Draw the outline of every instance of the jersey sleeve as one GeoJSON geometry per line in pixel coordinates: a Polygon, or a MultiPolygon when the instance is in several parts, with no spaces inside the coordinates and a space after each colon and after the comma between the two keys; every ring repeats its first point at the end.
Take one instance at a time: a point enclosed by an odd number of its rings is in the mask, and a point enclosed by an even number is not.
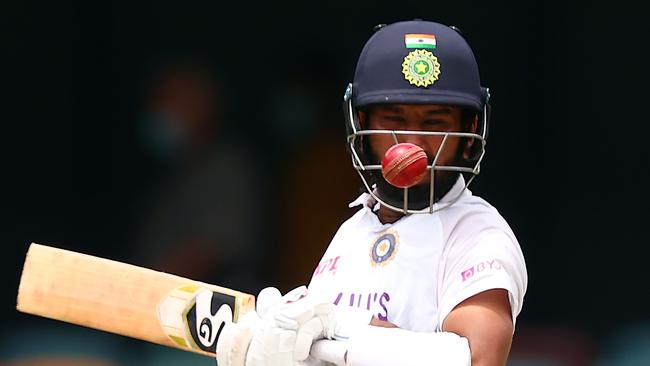
{"type": "Polygon", "coordinates": [[[491,230],[480,234],[473,240],[453,243],[444,259],[442,276],[438,298],[439,310],[439,316],[438,323],[440,328],[448,315],[459,303],[479,293],[493,289],[504,289],[508,291],[514,329],[516,318],[522,309],[523,301],[527,286],[527,275],[525,262],[520,247],[516,240],[507,233],[501,230],[491,230]]]}

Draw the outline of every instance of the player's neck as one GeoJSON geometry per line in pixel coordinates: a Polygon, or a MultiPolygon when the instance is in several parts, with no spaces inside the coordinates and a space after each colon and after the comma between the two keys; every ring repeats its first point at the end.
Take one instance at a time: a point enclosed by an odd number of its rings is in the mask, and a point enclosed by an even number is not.
{"type": "Polygon", "coordinates": [[[388,208],[382,205],[380,205],[379,209],[376,213],[378,218],[382,224],[391,224],[395,222],[404,216],[404,213],[398,212],[394,210],[388,208]]]}

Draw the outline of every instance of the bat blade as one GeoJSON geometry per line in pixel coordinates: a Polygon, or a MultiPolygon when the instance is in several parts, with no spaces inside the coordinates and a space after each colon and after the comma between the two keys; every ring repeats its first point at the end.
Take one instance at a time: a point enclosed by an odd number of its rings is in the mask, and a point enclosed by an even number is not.
{"type": "Polygon", "coordinates": [[[241,314],[254,309],[256,300],[253,295],[129,264],[40,244],[32,243],[27,253],[17,296],[17,309],[22,312],[53,319],[198,353],[213,357],[219,333],[225,321],[236,321],[241,314]]]}

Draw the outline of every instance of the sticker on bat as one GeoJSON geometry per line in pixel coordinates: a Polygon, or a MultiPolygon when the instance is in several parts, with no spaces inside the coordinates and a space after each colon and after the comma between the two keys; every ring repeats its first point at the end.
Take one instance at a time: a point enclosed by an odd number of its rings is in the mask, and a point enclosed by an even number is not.
{"type": "Polygon", "coordinates": [[[216,346],[216,342],[223,328],[227,322],[232,322],[233,316],[232,310],[235,305],[235,297],[214,292],[206,289],[202,291],[197,295],[195,303],[189,310],[186,316],[188,327],[193,340],[204,351],[215,353],[216,346]]]}
{"type": "Polygon", "coordinates": [[[236,305],[236,297],[216,292],[198,285],[187,285],[174,290],[158,304],[158,318],[163,329],[175,346],[204,353],[215,353],[217,340],[225,324],[233,321],[233,311],[236,305]]]}

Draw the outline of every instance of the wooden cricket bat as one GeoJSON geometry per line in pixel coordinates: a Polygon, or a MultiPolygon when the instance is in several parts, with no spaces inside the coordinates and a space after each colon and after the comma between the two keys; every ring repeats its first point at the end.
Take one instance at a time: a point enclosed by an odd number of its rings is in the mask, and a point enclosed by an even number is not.
{"type": "MultiPolygon", "coordinates": [[[[28,249],[18,290],[17,309],[22,312],[62,321],[214,357],[218,338],[225,323],[238,320],[245,312],[255,310],[255,299],[253,295],[129,264],[44,245],[32,243],[28,249]]],[[[317,341],[312,348],[311,354],[319,359],[343,365],[345,349],[340,341],[317,341]]]]}

